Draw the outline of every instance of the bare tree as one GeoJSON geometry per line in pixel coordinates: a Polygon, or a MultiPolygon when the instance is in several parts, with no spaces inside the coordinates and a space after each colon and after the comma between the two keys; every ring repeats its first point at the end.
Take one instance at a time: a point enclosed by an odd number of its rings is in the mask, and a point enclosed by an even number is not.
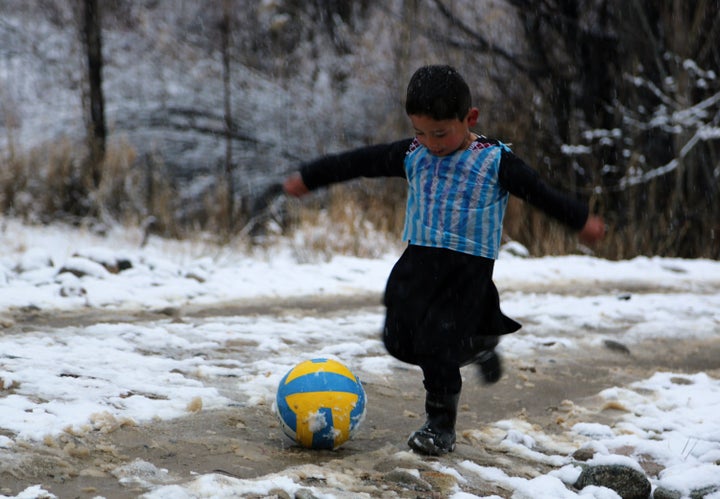
{"type": "MultiPolygon", "coordinates": [[[[579,2],[572,0],[507,0],[514,7],[523,31],[521,41],[510,48],[492,39],[457,15],[444,0],[425,0],[447,23],[447,29],[428,31],[427,36],[461,49],[476,58],[480,55],[505,65],[494,81],[508,90],[517,79],[526,82],[518,87],[532,111],[522,115],[535,123],[524,150],[553,182],[592,199],[611,221],[616,231],[608,256],[624,257],[645,253],[692,257],[701,256],[720,257],[720,74],[720,11],[717,0],[694,2],[667,0],[652,2],[605,0],[579,2]]],[[[528,241],[541,240],[535,236],[549,228],[530,217],[523,229],[528,241]]]]}
{"type": "Polygon", "coordinates": [[[223,99],[225,134],[225,148],[224,179],[226,190],[226,230],[228,235],[232,232],[234,224],[234,204],[235,192],[233,175],[234,170],[232,150],[233,142],[232,90],[231,81],[231,59],[230,55],[232,28],[232,14],[233,0],[223,0],[222,19],[220,23],[223,88],[223,99]]]}
{"type": "Polygon", "coordinates": [[[107,131],[104,112],[104,98],[102,86],[103,81],[102,74],[103,65],[102,44],[101,13],[98,0],[80,0],[81,24],[81,38],[85,50],[87,65],[87,75],[88,107],[87,111],[88,125],[87,140],[89,152],[89,156],[86,161],[85,170],[82,175],[89,188],[97,188],[101,179],[101,164],[104,159],[106,147],[107,131]]]}

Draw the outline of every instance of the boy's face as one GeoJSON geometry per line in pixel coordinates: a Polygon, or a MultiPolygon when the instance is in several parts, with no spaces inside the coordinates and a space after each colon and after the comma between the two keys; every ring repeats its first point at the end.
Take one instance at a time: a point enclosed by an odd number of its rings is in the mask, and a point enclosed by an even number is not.
{"type": "Polygon", "coordinates": [[[472,108],[463,120],[454,119],[442,120],[437,120],[425,115],[410,115],[409,117],[415,130],[417,140],[435,156],[446,156],[469,146],[473,139],[470,127],[476,124],[478,116],[478,108],[472,108]]]}

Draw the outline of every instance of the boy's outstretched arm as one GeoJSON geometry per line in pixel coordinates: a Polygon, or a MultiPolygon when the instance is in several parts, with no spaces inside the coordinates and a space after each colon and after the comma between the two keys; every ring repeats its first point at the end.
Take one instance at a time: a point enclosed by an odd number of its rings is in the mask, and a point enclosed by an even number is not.
{"type": "Polygon", "coordinates": [[[602,217],[590,213],[587,204],[551,187],[542,180],[536,171],[531,168],[519,158],[509,151],[504,151],[500,168],[500,182],[511,193],[529,202],[576,231],[579,239],[583,244],[591,245],[600,241],[604,238],[606,231],[606,224],[602,217]]]}
{"type": "Polygon", "coordinates": [[[283,182],[283,189],[288,195],[299,197],[319,188],[360,177],[405,177],[404,158],[413,139],[405,139],[395,142],[363,147],[341,153],[323,156],[311,161],[300,165],[297,172],[289,175],[283,182]]]}

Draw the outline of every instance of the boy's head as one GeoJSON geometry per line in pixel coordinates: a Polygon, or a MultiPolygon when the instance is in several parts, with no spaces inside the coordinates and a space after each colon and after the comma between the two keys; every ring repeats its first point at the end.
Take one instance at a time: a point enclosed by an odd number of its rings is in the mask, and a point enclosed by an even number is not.
{"type": "Polygon", "coordinates": [[[412,123],[418,142],[436,156],[447,156],[472,144],[473,136],[469,129],[477,123],[478,109],[472,107],[469,87],[455,69],[449,66],[426,66],[417,70],[411,79],[407,89],[406,111],[412,123]]]}
{"type": "Polygon", "coordinates": [[[459,73],[449,65],[430,65],[421,67],[413,74],[408,85],[406,100],[406,113],[410,116],[415,115],[426,116],[438,121],[453,119],[463,120],[467,115],[471,107],[471,94],[467,84],[459,73]]]}

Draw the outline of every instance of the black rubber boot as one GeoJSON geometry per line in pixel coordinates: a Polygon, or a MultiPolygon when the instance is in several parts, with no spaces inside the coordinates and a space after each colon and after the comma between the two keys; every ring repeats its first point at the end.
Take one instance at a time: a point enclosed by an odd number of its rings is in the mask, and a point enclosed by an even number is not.
{"type": "Polygon", "coordinates": [[[486,383],[491,384],[496,383],[502,376],[502,364],[499,355],[493,350],[487,350],[480,353],[476,358],[475,362],[482,377],[486,383]]]}
{"type": "Polygon", "coordinates": [[[426,398],[425,407],[427,419],[424,425],[418,430],[411,434],[408,440],[408,445],[415,451],[423,454],[436,456],[445,454],[454,450],[456,438],[455,429],[457,410],[460,394],[437,394],[426,391],[426,398]]]}

